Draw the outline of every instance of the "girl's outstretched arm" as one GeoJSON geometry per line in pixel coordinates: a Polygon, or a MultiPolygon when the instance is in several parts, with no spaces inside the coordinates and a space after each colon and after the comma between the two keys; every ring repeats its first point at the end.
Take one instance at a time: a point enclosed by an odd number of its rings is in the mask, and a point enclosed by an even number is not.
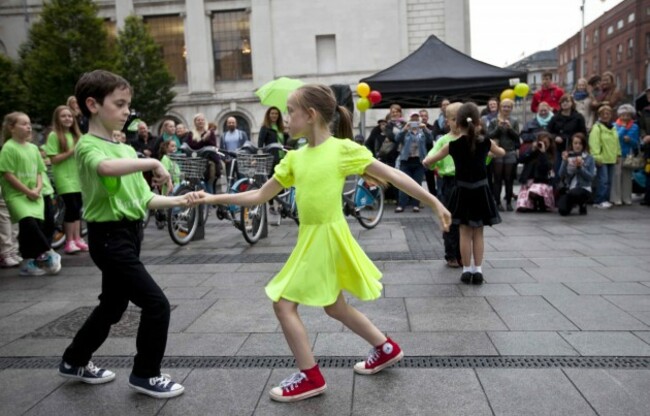
{"type": "Polygon", "coordinates": [[[441,229],[448,231],[451,224],[451,214],[438,199],[425,190],[421,185],[417,184],[414,180],[404,173],[381,162],[374,160],[366,169],[365,173],[372,177],[374,177],[390,183],[402,191],[415,198],[429,205],[437,215],[441,229]]]}
{"type": "Polygon", "coordinates": [[[232,194],[219,194],[215,195],[204,193],[200,203],[216,205],[226,205],[231,204],[243,206],[250,206],[262,204],[270,200],[284,188],[275,178],[270,178],[260,189],[232,194]]]}
{"type": "Polygon", "coordinates": [[[445,144],[439,151],[434,154],[435,155],[425,157],[425,158],[422,162],[423,166],[428,169],[434,164],[439,161],[441,160],[449,154],[449,145],[445,144]]]}

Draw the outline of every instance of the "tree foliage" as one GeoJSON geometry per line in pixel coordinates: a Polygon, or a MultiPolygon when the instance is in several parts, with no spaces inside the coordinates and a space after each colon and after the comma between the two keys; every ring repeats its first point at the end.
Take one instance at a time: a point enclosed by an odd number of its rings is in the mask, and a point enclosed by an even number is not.
{"type": "Polygon", "coordinates": [[[27,41],[21,48],[20,73],[27,92],[27,104],[30,117],[37,122],[49,124],[53,111],[58,105],[65,104],[67,97],[73,94],[76,82],[83,73],[97,69],[115,70],[115,53],[102,19],[97,16],[98,8],[92,0],[50,0],[44,4],[40,20],[31,27],[27,41]]]}
{"type": "Polygon", "coordinates": [[[134,91],[131,107],[139,113],[140,117],[150,122],[158,120],[165,115],[175,95],[172,89],[175,83],[174,78],[169,71],[163,59],[161,47],[155,42],[141,18],[132,15],[126,18],[124,28],[119,32],[117,41],[118,49],[117,67],[120,74],[129,81],[134,91]]]}
{"type": "Polygon", "coordinates": [[[10,59],[0,53],[0,81],[0,97],[3,97],[0,101],[0,117],[14,111],[20,111],[27,112],[25,105],[25,91],[17,73],[17,65],[10,59]]]}

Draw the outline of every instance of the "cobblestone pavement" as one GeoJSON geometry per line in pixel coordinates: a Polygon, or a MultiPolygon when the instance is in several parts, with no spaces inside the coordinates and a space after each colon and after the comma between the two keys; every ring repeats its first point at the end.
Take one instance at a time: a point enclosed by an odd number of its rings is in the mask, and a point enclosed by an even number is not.
{"type": "Polygon", "coordinates": [[[180,248],[172,243],[166,231],[149,224],[143,245],[142,259],[166,293],[173,308],[164,368],[187,387],[184,396],[169,401],[149,399],[128,390],[127,379],[135,350],[134,337],[139,319],[137,307],[130,307],[95,356],[95,362],[111,367],[118,375],[116,381],[100,387],[67,382],[55,374],[60,354],[97,301],[101,277],[87,254],[64,256],[62,273],[55,277],[20,278],[16,269],[0,271],[0,415],[182,415],[616,415],[650,415],[650,244],[650,210],[637,205],[606,210],[589,209],[589,215],[560,218],[557,214],[503,214],[504,223],[485,230],[484,286],[460,285],[458,269],[445,268],[441,238],[431,211],[394,213],[390,205],[379,227],[369,231],[350,221],[353,234],[383,272],[384,296],[371,303],[349,300],[403,347],[407,356],[400,365],[373,376],[354,375],[351,364],[366,353],[370,346],[317,308],[301,307],[301,313],[330,389],[322,396],[291,405],[270,402],[267,390],[291,373],[294,363],[263,288],[289,255],[298,229],[289,219],[269,229],[268,237],[251,248],[233,226],[210,215],[204,239],[180,248]]]}

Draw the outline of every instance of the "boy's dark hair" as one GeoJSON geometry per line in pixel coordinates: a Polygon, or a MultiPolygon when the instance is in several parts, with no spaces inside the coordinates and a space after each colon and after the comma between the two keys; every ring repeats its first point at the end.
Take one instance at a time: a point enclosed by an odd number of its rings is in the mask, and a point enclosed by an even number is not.
{"type": "Polygon", "coordinates": [[[551,78],[552,80],[553,76],[553,73],[549,71],[544,71],[542,74],[542,78],[551,78]]]}
{"type": "Polygon", "coordinates": [[[98,103],[103,104],[104,98],[117,89],[129,89],[132,93],[132,88],[126,79],[114,73],[104,70],[95,70],[91,72],[84,73],[78,81],[75,87],[75,96],[80,109],[84,116],[90,118],[91,114],[86,104],[86,99],[90,97],[95,99],[98,103]]]}

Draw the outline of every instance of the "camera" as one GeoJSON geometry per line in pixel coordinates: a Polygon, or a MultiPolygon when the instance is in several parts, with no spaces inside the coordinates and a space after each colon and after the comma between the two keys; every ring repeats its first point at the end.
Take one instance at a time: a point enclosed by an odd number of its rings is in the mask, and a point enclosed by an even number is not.
{"type": "Polygon", "coordinates": [[[580,156],[581,156],[581,154],[577,152],[575,152],[571,151],[573,152],[568,152],[568,155],[566,155],[570,158],[574,158],[580,156]]]}
{"type": "Polygon", "coordinates": [[[409,126],[411,129],[415,129],[418,128],[420,123],[418,122],[411,122],[410,121],[409,126]]]}

